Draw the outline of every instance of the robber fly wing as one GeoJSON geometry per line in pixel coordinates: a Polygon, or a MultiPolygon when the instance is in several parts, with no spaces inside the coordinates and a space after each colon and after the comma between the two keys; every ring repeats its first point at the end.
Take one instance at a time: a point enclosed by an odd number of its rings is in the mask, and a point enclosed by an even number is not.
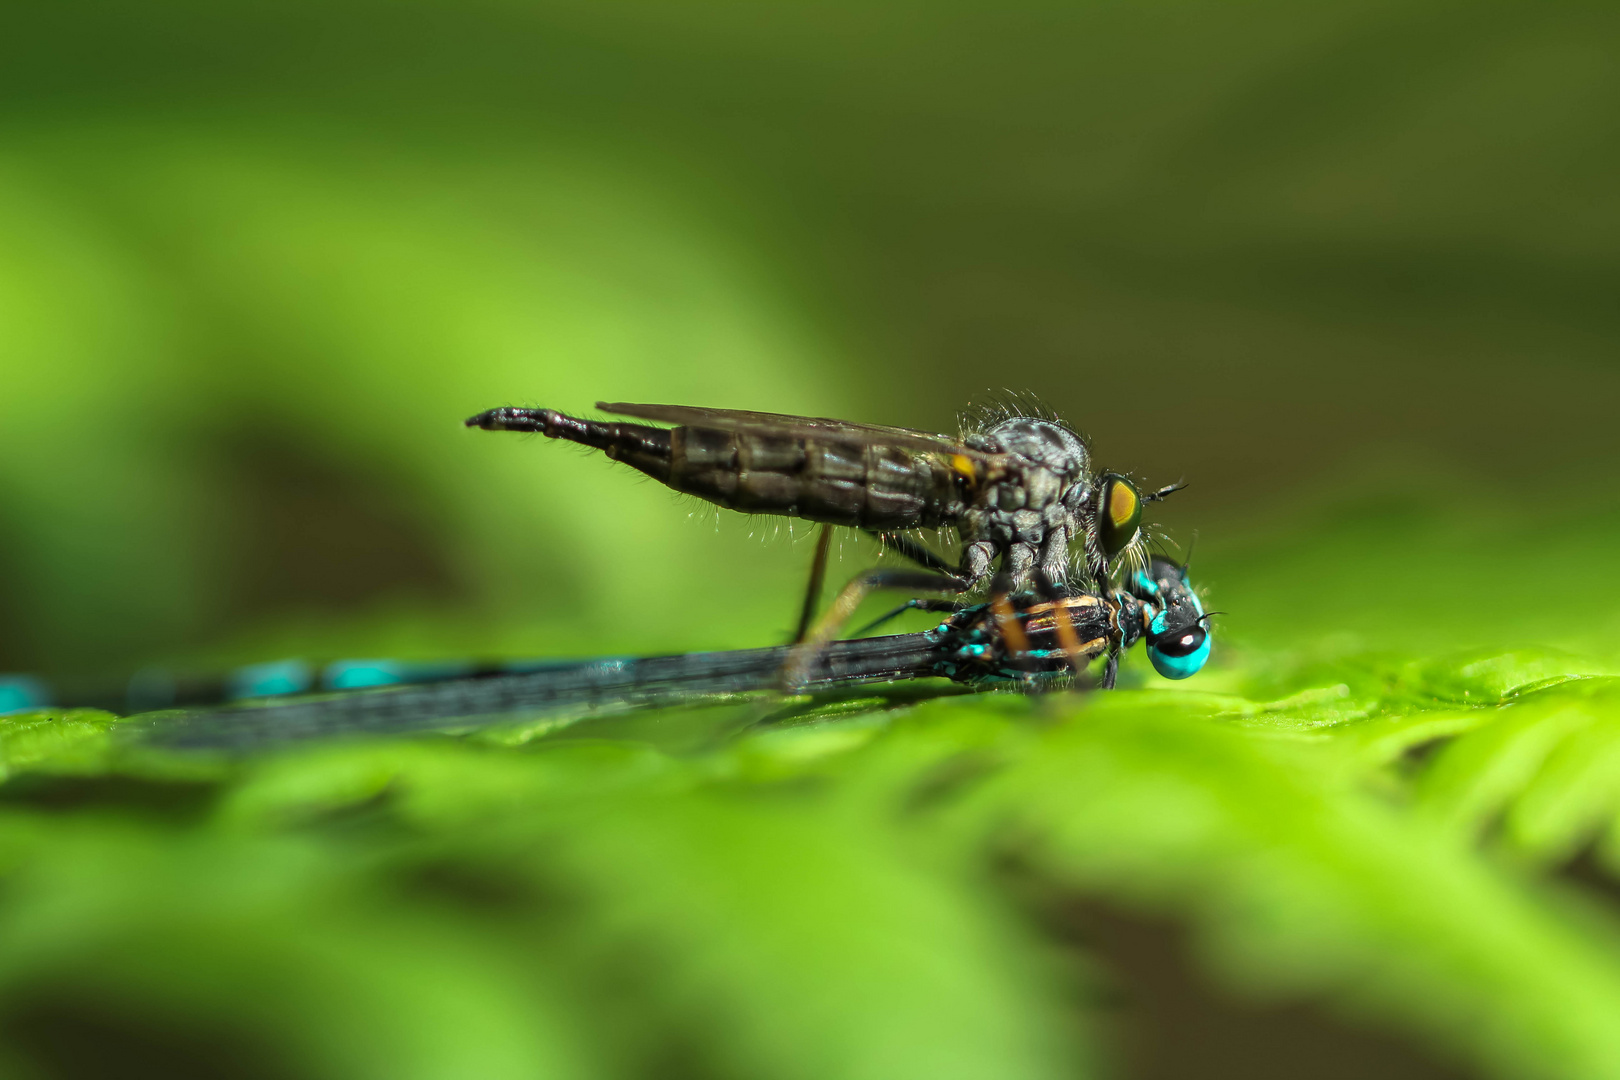
{"type": "Polygon", "coordinates": [[[886,444],[928,452],[984,456],[963,446],[960,440],[944,435],[898,427],[864,424],[834,419],[738,410],[716,409],[671,405],[598,402],[596,408],[609,413],[688,426],[731,431],[746,431],[836,439],[857,444],[886,444]]]}

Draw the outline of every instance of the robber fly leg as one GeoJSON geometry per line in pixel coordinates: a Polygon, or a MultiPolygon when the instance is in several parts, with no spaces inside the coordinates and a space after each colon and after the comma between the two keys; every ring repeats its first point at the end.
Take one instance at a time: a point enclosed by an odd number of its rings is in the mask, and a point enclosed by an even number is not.
{"type": "Polygon", "coordinates": [[[980,540],[968,545],[964,550],[962,570],[960,576],[974,583],[980,582],[989,575],[992,562],[997,551],[996,546],[989,540],[980,540]]]}
{"type": "Polygon", "coordinates": [[[969,576],[962,567],[951,565],[942,557],[924,545],[899,533],[868,530],[869,534],[876,538],[886,547],[894,550],[907,559],[931,571],[954,577],[969,576]]]}
{"type": "Polygon", "coordinates": [[[1030,643],[1018,613],[1011,599],[1015,586],[1014,572],[1011,567],[1012,558],[1010,550],[990,584],[988,608],[1001,640],[1002,648],[1009,666],[1018,669],[1028,667],[1030,643]]]}
{"type": "Polygon", "coordinates": [[[1078,633],[1073,621],[1071,609],[1064,601],[1068,599],[1068,589],[1054,582],[1045,567],[1037,567],[1035,574],[1037,591],[1043,599],[1051,603],[1055,636],[1073,673],[1077,676],[1082,674],[1087,662],[1078,633]]]}
{"type": "Polygon", "coordinates": [[[793,642],[797,644],[803,642],[807,635],[822,593],[833,527],[822,523],[820,530],[800,617],[793,642]]]}
{"type": "Polygon", "coordinates": [[[1037,573],[1045,576],[1049,583],[1061,586],[1067,581],[1069,562],[1069,547],[1070,533],[1067,526],[1058,526],[1047,533],[1043,542],[1037,573]]]}
{"type": "MultiPolygon", "coordinates": [[[[885,547],[894,550],[907,559],[929,570],[953,579],[961,579],[967,577],[961,568],[950,564],[942,557],[924,545],[899,533],[865,530],[885,547]]],[[[962,602],[922,598],[910,600],[883,615],[854,632],[853,637],[860,637],[910,610],[956,613],[965,606],[962,602]]],[[[801,626],[800,634],[795,643],[803,642],[807,626],[801,626]]],[[[965,586],[952,591],[967,591],[965,586]]]]}
{"type": "MultiPolygon", "coordinates": [[[[1107,599],[1111,594],[1111,565],[1088,533],[1085,546],[1086,564],[1098,595],[1107,599]]],[[[1107,657],[1100,685],[1102,689],[1113,689],[1120,661],[1119,633],[1110,634],[1107,649],[1107,657]]]]}
{"type": "Polygon", "coordinates": [[[1025,542],[1015,542],[1008,546],[1003,561],[1002,569],[998,577],[1006,577],[1007,592],[1014,592],[1027,588],[1036,560],[1036,553],[1033,545],[1025,542]]]}
{"type": "Polygon", "coordinates": [[[794,692],[806,684],[817,659],[827,643],[835,637],[867,595],[875,589],[897,589],[915,592],[961,593],[969,587],[969,583],[960,578],[908,570],[878,569],[865,572],[848,583],[838,594],[808,635],[792,649],[784,669],[782,680],[786,689],[794,692]]]}

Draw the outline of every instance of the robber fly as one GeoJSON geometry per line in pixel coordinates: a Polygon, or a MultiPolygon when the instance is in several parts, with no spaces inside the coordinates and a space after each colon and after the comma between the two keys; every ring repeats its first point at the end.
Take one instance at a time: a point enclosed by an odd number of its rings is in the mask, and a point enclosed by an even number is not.
{"type": "Polygon", "coordinates": [[[952,580],[926,586],[965,593],[988,582],[997,558],[1001,563],[995,591],[1008,594],[1028,588],[1033,577],[1061,586],[1069,577],[1071,543],[1083,543],[1082,566],[1091,586],[1106,592],[1115,562],[1143,566],[1140,523],[1143,503],[1159,500],[1182,485],[1173,485],[1145,494],[1121,473],[1095,472],[1086,440],[1057,419],[1014,414],[960,438],[908,429],[794,415],[662,405],[597,403],[603,412],[675,425],[670,427],[575,417],[547,408],[501,407],[470,417],[465,425],[486,430],[535,432],[593,447],[683,493],[746,513],[775,514],[861,529],[878,536],[903,555],[952,580]],[[964,544],[955,566],[897,532],[901,530],[954,528],[964,544]]]}

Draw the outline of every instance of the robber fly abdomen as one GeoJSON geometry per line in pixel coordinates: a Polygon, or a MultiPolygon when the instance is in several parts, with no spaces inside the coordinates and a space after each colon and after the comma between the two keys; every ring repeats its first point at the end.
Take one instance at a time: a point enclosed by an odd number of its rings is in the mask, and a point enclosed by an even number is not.
{"type": "Polygon", "coordinates": [[[684,426],[672,430],[668,484],[676,489],[739,511],[787,515],[830,524],[878,530],[938,527],[955,521],[964,508],[955,475],[934,456],[889,446],[852,444],[831,438],[772,435],[684,426]]]}
{"type": "Polygon", "coordinates": [[[813,521],[872,530],[931,528],[954,524],[964,511],[974,473],[966,459],[953,464],[946,455],[881,444],[852,442],[816,432],[773,434],[751,429],[729,430],[688,424],[671,428],[579,418],[548,409],[494,409],[473,419],[485,430],[529,430],[596,448],[677,490],[738,511],[793,516],[813,521]]]}

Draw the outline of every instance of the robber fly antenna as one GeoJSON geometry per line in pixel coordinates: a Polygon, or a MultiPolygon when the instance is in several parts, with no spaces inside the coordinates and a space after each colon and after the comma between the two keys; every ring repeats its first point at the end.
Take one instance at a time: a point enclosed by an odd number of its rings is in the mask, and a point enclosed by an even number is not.
{"type": "Polygon", "coordinates": [[[1188,487],[1188,482],[1183,478],[1154,492],[1141,495],[1142,502],[1152,502],[1161,500],[1170,494],[1188,487]]]}

